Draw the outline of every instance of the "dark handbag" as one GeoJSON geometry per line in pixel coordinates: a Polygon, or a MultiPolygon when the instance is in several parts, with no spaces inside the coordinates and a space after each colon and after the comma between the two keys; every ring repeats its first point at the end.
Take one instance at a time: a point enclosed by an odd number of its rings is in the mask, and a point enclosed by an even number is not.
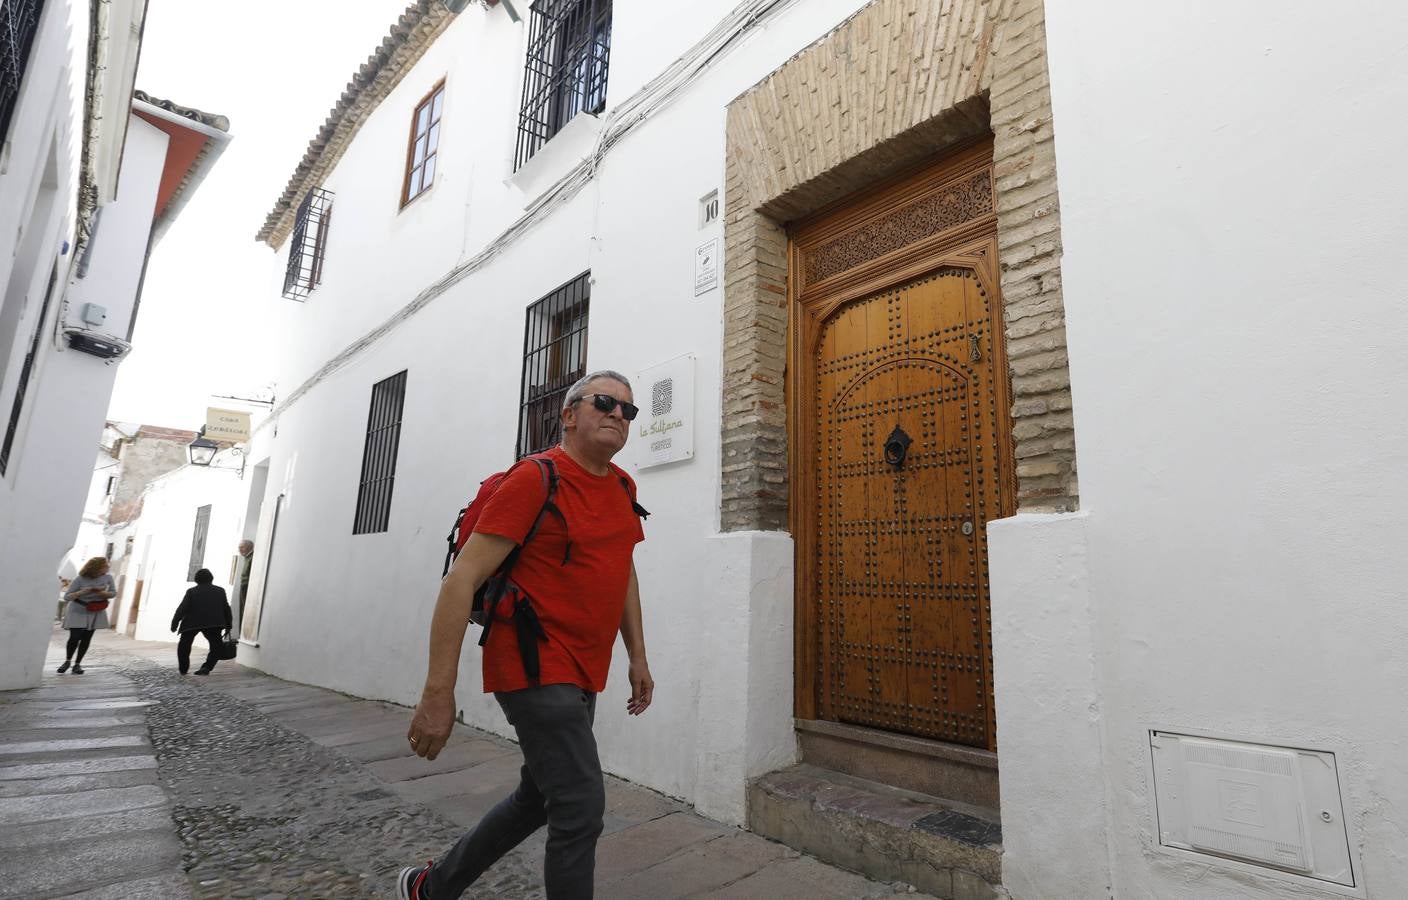
{"type": "Polygon", "coordinates": [[[97,612],[105,610],[109,605],[110,600],[102,599],[104,600],[89,601],[84,604],[86,610],[90,612],[97,612]]]}
{"type": "Polygon", "coordinates": [[[218,648],[218,658],[221,660],[233,660],[237,657],[238,640],[227,630],[218,648]]]}

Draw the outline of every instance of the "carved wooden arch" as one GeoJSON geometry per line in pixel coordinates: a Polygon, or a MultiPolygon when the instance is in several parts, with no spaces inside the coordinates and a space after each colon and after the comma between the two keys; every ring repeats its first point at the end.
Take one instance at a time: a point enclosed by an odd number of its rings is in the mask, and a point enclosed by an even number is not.
{"type": "MultiPolygon", "coordinates": [[[[980,268],[986,283],[999,284],[1013,377],[1012,409],[1020,468],[1017,498],[1023,511],[1069,511],[1079,506],[1060,271],[1060,219],[1041,0],[876,0],[729,104],[726,137],[722,511],[722,530],[784,530],[789,520],[788,412],[794,400],[786,390],[786,360],[790,354],[787,297],[799,287],[788,280],[787,225],[904,170],[986,136],[992,141],[992,212],[998,227],[997,258],[980,268]]],[[[847,274],[812,268],[813,279],[846,278],[847,274]]]]}

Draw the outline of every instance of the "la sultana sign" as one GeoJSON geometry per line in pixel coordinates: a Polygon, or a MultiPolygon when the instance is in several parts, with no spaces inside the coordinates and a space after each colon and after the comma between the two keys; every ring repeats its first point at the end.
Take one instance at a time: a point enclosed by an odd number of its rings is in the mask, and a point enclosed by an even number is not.
{"type": "Polygon", "coordinates": [[[638,466],[642,469],[693,458],[694,410],[694,355],[686,355],[651,368],[641,373],[636,381],[636,396],[641,412],[633,424],[638,466]]]}

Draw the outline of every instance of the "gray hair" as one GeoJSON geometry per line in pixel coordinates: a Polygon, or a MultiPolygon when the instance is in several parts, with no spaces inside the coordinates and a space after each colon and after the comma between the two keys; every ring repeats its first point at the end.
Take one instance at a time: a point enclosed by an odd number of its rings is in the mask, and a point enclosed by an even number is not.
{"type": "Polygon", "coordinates": [[[630,382],[624,375],[612,370],[600,370],[588,374],[573,384],[568,390],[564,396],[562,408],[566,409],[582,398],[588,385],[592,382],[599,379],[611,379],[625,386],[628,390],[632,390],[630,382]]]}

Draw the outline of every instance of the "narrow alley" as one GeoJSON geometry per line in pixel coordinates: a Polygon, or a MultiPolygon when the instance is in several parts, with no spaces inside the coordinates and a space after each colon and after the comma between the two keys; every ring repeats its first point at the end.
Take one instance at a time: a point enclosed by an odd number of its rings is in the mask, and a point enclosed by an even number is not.
{"type": "MultiPolygon", "coordinates": [[[[42,686],[0,698],[0,897],[78,897],[92,900],[191,898],[375,898],[394,897],[393,876],[402,865],[437,854],[512,788],[519,764],[516,746],[461,725],[448,748],[432,764],[407,753],[407,709],[280,680],[232,663],[221,663],[208,679],[176,674],[172,645],[128,640],[105,631],[96,638],[82,675],[55,675],[64,645],[57,635],[51,645],[42,686]]],[[[608,812],[597,864],[598,896],[610,898],[867,898],[916,893],[907,885],[874,883],[754,835],[701,818],[679,803],[618,779],[607,778],[608,812]]],[[[541,898],[541,831],[489,872],[472,897],[541,898]]]]}

